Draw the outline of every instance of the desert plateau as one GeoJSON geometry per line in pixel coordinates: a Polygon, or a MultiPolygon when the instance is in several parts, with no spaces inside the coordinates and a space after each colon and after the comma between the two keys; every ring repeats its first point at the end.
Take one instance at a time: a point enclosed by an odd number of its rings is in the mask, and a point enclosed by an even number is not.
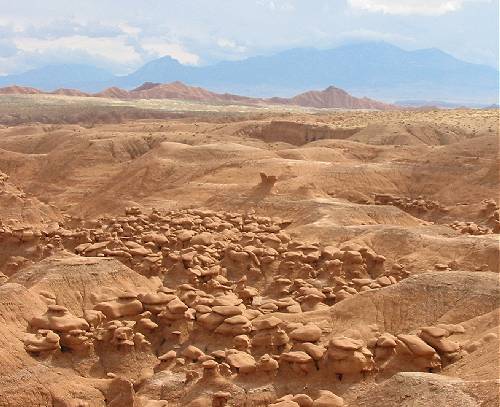
{"type": "Polygon", "coordinates": [[[499,405],[499,337],[500,319],[499,248],[499,109],[395,109],[383,111],[226,104],[172,101],[136,101],[61,95],[0,95],[0,406],[107,407],[227,406],[318,407],[426,407],[431,406],[494,407],[499,405]]]}

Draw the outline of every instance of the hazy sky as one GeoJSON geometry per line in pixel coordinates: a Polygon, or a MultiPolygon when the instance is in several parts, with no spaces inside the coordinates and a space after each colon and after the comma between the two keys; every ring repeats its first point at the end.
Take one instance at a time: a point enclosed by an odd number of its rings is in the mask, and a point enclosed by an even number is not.
{"type": "Polygon", "coordinates": [[[491,0],[77,0],[0,0],[0,74],[14,73],[53,63],[87,63],[106,68],[116,73],[126,73],[152,59],[168,54],[185,64],[206,64],[225,59],[237,59],[297,47],[329,48],[349,41],[370,40],[384,40],[408,49],[437,47],[467,61],[498,66],[498,38],[499,0],[491,0]]]}

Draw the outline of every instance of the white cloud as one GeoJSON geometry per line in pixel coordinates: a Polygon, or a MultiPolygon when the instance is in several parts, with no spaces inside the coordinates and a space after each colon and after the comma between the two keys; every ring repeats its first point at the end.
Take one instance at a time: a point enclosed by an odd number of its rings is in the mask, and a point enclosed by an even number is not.
{"type": "Polygon", "coordinates": [[[27,53],[36,53],[40,54],[52,52],[76,52],[74,51],[84,52],[91,56],[122,64],[135,64],[141,62],[141,57],[134,48],[126,43],[126,38],[122,37],[90,37],[76,35],[52,39],[43,39],[28,37],[24,37],[14,38],[13,41],[18,50],[27,53]]]}
{"type": "Polygon", "coordinates": [[[258,0],[258,4],[269,8],[270,10],[275,11],[281,11],[290,12],[295,10],[295,6],[293,4],[288,1],[284,0],[258,0]]]}
{"type": "Polygon", "coordinates": [[[441,15],[461,9],[466,2],[488,2],[491,0],[348,0],[349,4],[352,8],[370,12],[380,12],[385,14],[404,15],[410,15],[414,14],[421,15],[441,15]]]}
{"type": "Polygon", "coordinates": [[[341,40],[351,40],[374,41],[382,41],[402,43],[414,43],[415,39],[407,36],[396,33],[386,32],[381,32],[372,30],[362,29],[348,31],[342,32],[337,36],[341,40]]]}
{"type": "Polygon", "coordinates": [[[178,61],[183,64],[195,65],[199,64],[200,60],[199,56],[186,50],[182,45],[165,41],[161,39],[147,39],[147,38],[141,41],[141,47],[152,56],[155,57],[170,56],[178,61]]]}
{"type": "Polygon", "coordinates": [[[145,6],[138,10],[136,0],[84,0],[75,9],[75,3],[67,0],[0,0],[0,72],[18,73],[28,69],[59,63],[88,63],[121,74],[131,72],[154,58],[168,54],[184,63],[194,64],[239,59],[254,55],[265,55],[289,48],[311,46],[330,48],[343,41],[371,39],[382,40],[413,48],[437,47],[466,59],[498,65],[498,0],[240,0],[167,0],[142,0],[145,6]],[[417,18],[408,21],[407,16],[441,16],[438,24],[430,18],[417,18]]]}
{"type": "Polygon", "coordinates": [[[217,45],[222,48],[223,48],[240,53],[246,52],[247,48],[245,46],[237,44],[235,41],[224,38],[219,38],[217,41],[217,45]]]}
{"type": "Polygon", "coordinates": [[[14,21],[11,19],[4,18],[0,17],[0,33],[4,35],[6,34],[4,33],[19,33],[23,31],[25,27],[24,26],[20,21],[14,21]]]}
{"type": "Polygon", "coordinates": [[[141,33],[142,31],[143,30],[139,27],[133,26],[127,23],[118,23],[117,26],[122,32],[129,35],[133,37],[135,37],[141,33]]]}

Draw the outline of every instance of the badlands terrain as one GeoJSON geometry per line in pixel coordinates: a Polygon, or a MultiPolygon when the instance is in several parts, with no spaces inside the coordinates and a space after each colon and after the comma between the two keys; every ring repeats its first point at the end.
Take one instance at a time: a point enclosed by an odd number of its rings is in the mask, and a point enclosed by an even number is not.
{"type": "Polygon", "coordinates": [[[3,96],[0,112],[0,407],[48,406],[63,407],[258,406],[291,407],[499,406],[499,355],[499,121],[498,110],[355,111],[197,105],[174,102],[128,104],[85,97],[60,99],[55,96],[3,96]]]}

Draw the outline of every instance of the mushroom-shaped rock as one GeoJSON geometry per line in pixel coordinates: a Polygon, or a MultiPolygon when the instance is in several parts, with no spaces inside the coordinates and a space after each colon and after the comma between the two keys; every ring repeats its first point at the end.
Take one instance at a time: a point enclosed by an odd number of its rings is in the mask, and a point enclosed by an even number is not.
{"type": "Polygon", "coordinates": [[[256,362],[254,358],[248,353],[235,350],[229,350],[226,355],[226,360],[229,365],[233,368],[237,369],[239,373],[251,373],[255,371],[256,367],[256,362]]]}
{"type": "Polygon", "coordinates": [[[278,401],[269,405],[269,407],[300,407],[300,406],[297,402],[290,400],[281,400],[283,401],[278,401]]]}
{"type": "Polygon", "coordinates": [[[426,357],[431,357],[435,354],[435,350],[430,346],[428,345],[417,336],[415,335],[409,335],[401,334],[396,337],[401,341],[402,341],[411,352],[417,356],[426,357]]]}
{"type": "Polygon", "coordinates": [[[174,314],[184,314],[184,312],[188,310],[189,307],[185,304],[178,298],[176,297],[168,303],[167,307],[170,312],[174,314]]]}
{"type": "Polygon", "coordinates": [[[259,331],[260,330],[270,329],[282,324],[283,321],[276,317],[273,316],[269,317],[265,317],[256,319],[252,321],[252,324],[255,330],[259,331]]]}
{"type": "Polygon", "coordinates": [[[136,296],[132,295],[124,294],[125,295],[120,295],[117,299],[109,301],[102,302],[97,304],[93,309],[100,311],[104,313],[108,319],[115,319],[127,316],[137,315],[143,312],[143,308],[142,303],[138,300],[136,296]]]}
{"type": "Polygon", "coordinates": [[[251,345],[250,338],[246,335],[238,335],[233,338],[233,342],[234,348],[240,351],[247,351],[250,349],[251,345]]]}
{"type": "Polygon", "coordinates": [[[171,350],[158,357],[159,360],[163,362],[168,361],[170,361],[176,358],[177,357],[177,353],[173,350],[171,350]]]}
{"type": "Polygon", "coordinates": [[[438,351],[438,353],[451,354],[459,351],[460,347],[459,344],[446,338],[451,334],[447,330],[442,328],[436,327],[425,327],[420,329],[419,337],[425,342],[432,347],[438,351]]]}
{"type": "Polygon", "coordinates": [[[67,332],[61,333],[60,338],[60,343],[62,347],[66,349],[70,349],[74,351],[84,351],[89,349],[93,344],[88,332],[79,329],[75,329],[67,332]]]}
{"type": "Polygon", "coordinates": [[[313,405],[313,399],[309,396],[305,394],[299,394],[301,393],[294,395],[293,395],[290,400],[296,402],[301,407],[312,407],[313,405]]]}
{"type": "Polygon", "coordinates": [[[194,306],[195,311],[200,314],[206,314],[212,312],[212,311],[211,307],[208,306],[203,304],[199,304],[194,306]]]}
{"type": "Polygon", "coordinates": [[[386,362],[390,357],[394,355],[397,344],[397,339],[392,335],[388,333],[384,333],[377,338],[374,344],[375,350],[375,360],[380,368],[384,368],[386,362]]]}
{"type": "Polygon", "coordinates": [[[252,321],[253,320],[262,315],[263,315],[260,311],[251,309],[246,309],[243,311],[243,315],[252,321]]]}
{"type": "Polygon", "coordinates": [[[432,371],[441,368],[441,359],[435,350],[416,335],[402,334],[397,336],[398,342],[398,346],[396,349],[397,355],[404,359],[397,361],[399,364],[403,363],[419,370],[424,371],[432,371]]]}
{"type": "Polygon", "coordinates": [[[396,338],[392,335],[388,333],[383,333],[378,339],[377,337],[376,345],[377,347],[386,348],[395,348],[397,345],[396,338]]]}
{"type": "Polygon", "coordinates": [[[182,352],[182,356],[183,356],[188,359],[195,361],[197,361],[200,357],[204,356],[204,352],[202,351],[198,348],[192,345],[188,345],[182,352]]]}
{"type": "Polygon", "coordinates": [[[161,291],[154,293],[150,293],[142,294],[138,295],[138,300],[142,303],[145,310],[149,311],[154,314],[157,314],[164,310],[169,302],[176,298],[176,296],[172,294],[168,294],[161,291]]]}
{"type": "Polygon", "coordinates": [[[96,310],[84,310],[84,314],[83,316],[84,318],[89,324],[92,328],[96,328],[102,324],[106,319],[106,317],[104,313],[100,311],[96,310]]]}
{"type": "Polygon", "coordinates": [[[197,317],[197,322],[204,327],[208,329],[213,331],[214,330],[225,321],[225,317],[221,315],[214,312],[208,312],[210,313],[205,313],[197,317]]]}
{"type": "Polygon", "coordinates": [[[269,301],[263,304],[259,307],[259,311],[263,313],[263,314],[267,314],[278,311],[278,307],[273,301],[269,301]]]}
{"type": "Polygon", "coordinates": [[[247,318],[242,315],[237,315],[225,319],[223,323],[216,328],[214,332],[218,334],[236,336],[234,335],[248,334],[251,330],[252,324],[247,318]]]}
{"type": "Polygon", "coordinates": [[[192,230],[188,230],[184,229],[177,233],[177,237],[178,241],[183,242],[188,242],[195,234],[196,236],[196,232],[192,230]]]}
{"type": "Polygon", "coordinates": [[[33,328],[38,329],[52,330],[58,332],[67,332],[75,329],[88,330],[89,328],[89,324],[85,319],[76,317],[69,312],[67,308],[59,305],[49,305],[46,313],[42,316],[33,318],[30,323],[33,328]]]}
{"type": "Polygon", "coordinates": [[[299,372],[306,374],[310,373],[314,367],[313,360],[308,354],[302,351],[292,351],[290,352],[285,352],[280,355],[280,365],[285,362],[290,364],[293,370],[298,373],[299,372]]]}
{"type": "Polygon", "coordinates": [[[133,334],[133,339],[134,345],[137,349],[141,350],[142,349],[149,349],[151,345],[151,344],[142,333],[138,332],[133,334]]]}
{"type": "Polygon", "coordinates": [[[231,393],[222,391],[218,391],[213,394],[212,407],[224,407],[231,396],[231,393]]]}
{"type": "Polygon", "coordinates": [[[293,351],[291,352],[287,352],[283,353],[280,357],[280,362],[281,360],[283,361],[293,363],[306,363],[312,360],[312,359],[307,353],[300,351],[293,351]]]}
{"type": "Polygon", "coordinates": [[[321,337],[322,330],[316,325],[312,323],[310,323],[302,327],[297,328],[293,330],[289,333],[289,337],[294,340],[302,342],[314,342],[318,341],[321,337]]]}
{"type": "Polygon", "coordinates": [[[223,306],[216,306],[212,307],[212,311],[213,311],[223,316],[229,317],[242,314],[242,309],[237,306],[231,305],[225,305],[227,306],[221,305],[223,306]]]}
{"type": "Polygon", "coordinates": [[[335,337],[337,338],[332,338],[329,343],[329,350],[332,349],[338,349],[350,351],[354,351],[360,349],[363,345],[363,343],[359,340],[354,339],[346,337],[335,337]]]}
{"type": "Polygon", "coordinates": [[[236,306],[242,303],[243,301],[235,295],[231,295],[227,294],[229,295],[219,296],[213,299],[213,306],[236,306]]]}
{"type": "Polygon", "coordinates": [[[140,350],[147,349],[151,346],[151,342],[149,342],[143,334],[139,332],[136,332],[133,337],[132,339],[136,348],[140,350]]]}
{"type": "Polygon", "coordinates": [[[203,374],[203,379],[206,380],[212,380],[220,376],[220,366],[215,360],[209,359],[202,362],[203,374]]]}
{"type": "Polygon", "coordinates": [[[166,320],[194,319],[195,310],[190,308],[182,301],[176,296],[173,300],[168,303],[166,308],[158,314],[159,317],[166,320]]]}
{"type": "Polygon", "coordinates": [[[195,235],[191,238],[190,243],[192,245],[199,245],[208,246],[214,243],[214,237],[212,233],[208,232],[202,232],[200,233],[195,235]]]}
{"type": "Polygon", "coordinates": [[[24,346],[26,351],[31,353],[46,352],[51,352],[60,349],[60,344],[59,342],[60,338],[57,334],[50,330],[41,329],[35,334],[29,334],[25,337],[24,342],[24,346]]]}
{"type": "Polygon", "coordinates": [[[127,326],[120,326],[113,330],[111,341],[112,344],[119,346],[127,347],[131,347],[135,346],[134,339],[134,333],[131,327],[127,326]]]}
{"type": "Polygon", "coordinates": [[[268,372],[272,373],[276,372],[279,368],[279,364],[277,360],[276,360],[268,354],[263,354],[259,359],[257,363],[257,371],[260,372],[268,372]]]}
{"type": "Polygon", "coordinates": [[[326,299],[326,295],[316,288],[312,287],[301,287],[300,292],[301,296],[297,298],[297,302],[299,300],[302,311],[306,312],[307,311],[312,311],[327,307],[326,304],[322,304],[322,301],[326,299]]]}
{"type": "Polygon", "coordinates": [[[141,318],[141,319],[137,321],[137,328],[143,330],[147,331],[151,331],[157,328],[158,328],[158,324],[157,324],[149,318],[141,318]]]}
{"type": "Polygon", "coordinates": [[[320,392],[320,396],[316,399],[314,401],[312,405],[312,407],[342,407],[345,405],[343,399],[340,397],[329,391],[325,390],[321,390],[320,392]]]}
{"type": "Polygon", "coordinates": [[[305,352],[315,360],[317,361],[321,360],[324,355],[326,351],[325,347],[314,344],[312,343],[304,342],[296,345],[291,349],[294,350],[298,350],[303,351],[305,352]]]}
{"type": "Polygon", "coordinates": [[[219,365],[216,361],[212,359],[205,360],[202,364],[203,369],[208,370],[216,369],[219,365]]]}
{"type": "Polygon", "coordinates": [[[362,341],[346,337],[337,337],[330,340],[327,351],[327,360],[330,364],[330,368],[337,374],[341,375],[346,374],[359,374],[373,369],[373,360],[371,352],[364,346],[362,341]]]}

